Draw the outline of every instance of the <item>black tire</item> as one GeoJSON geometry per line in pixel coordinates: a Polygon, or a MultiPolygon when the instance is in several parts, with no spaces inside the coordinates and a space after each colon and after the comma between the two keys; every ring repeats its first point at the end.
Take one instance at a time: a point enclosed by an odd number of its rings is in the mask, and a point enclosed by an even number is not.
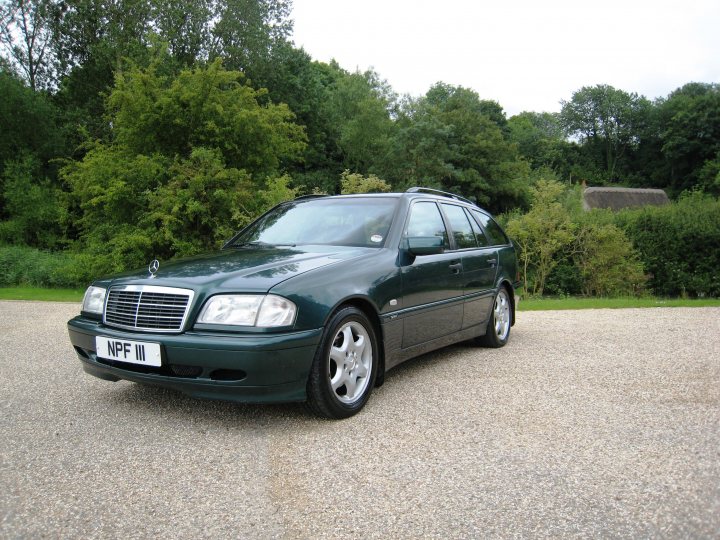
{"type": "Polygon", "coordinates": [[[340,419],[352,416],[360,411],[368,400],[374,386],[377,374],[379,350],[374,326],[364,313],[355,307],[348,306],[341,309],[332,316],[326,327],[314,358],[307,385],[307,405],[312,412],[319,416],[332,419],[340,419]]]}
{"type": "Polygon", "coordinates": [[[510,299],[510,294],[505,287],[501,287],[495,297],[493,303],[493,308],[487,326],[485,335],[481,336],[476,340],[479,345],[491,348],[499,348],[506,345],[510,336],[511,323],[514,315],[513,310],[513,304],[510,299]]]}

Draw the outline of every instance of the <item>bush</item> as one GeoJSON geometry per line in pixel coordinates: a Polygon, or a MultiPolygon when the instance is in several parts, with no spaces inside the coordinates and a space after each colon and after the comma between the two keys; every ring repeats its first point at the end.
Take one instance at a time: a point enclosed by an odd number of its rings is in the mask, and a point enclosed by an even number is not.
{"type": "Polygon", "coordinates": [[[564,250],[572,243],[574,227],[567,212],[558,201],[565,189],[558,181],[542,179],[531,190],[533,200],[530,211],[523,215],[513,215],[507,221],[507,233],[513,240],[518,250],[518,261],[520,266],[521,278],[525,285],[525,289],[531,296],[542,296],[546,280],[563,257],[564,250]]]}
{"type": "Polygon", "coordinates": [[[87,267],[87,256],[64,252],[47,252],[27,247],[13,246],[0,246],[0,286],[32,286],[54,288],[69,288],[85,286],[95,277],[90,275],[91,269],[87,267]]]}
{"type": "Polygon", "coordinates": [[[354,194],[375,193],[390,192],[392,188],[388,183],[372,174],[366,177],[358,173],[351,173],[347,169],[341,175],[341,194],[354,194]]]}
{"type": "Polygon", "coordinates": [[[638,250],[646,270],[650,275],[649,284],[655,294],[663,296],[693,295],[720,297],[720,201],[698,192],[683,195],[677,203],[660,207],[649,207],[620,213],[617,218],[618,225],[623,228],[638,250]]]}
{"type": "Polygon", "coordinates": [[[61,232],[59,224],[60,212],[58,205],[59,191],[50,181],[43,177],[40,163],[33,155],[22,155],[15,160],[6,162],[2,180],[0,198],[4,203],[4,220],[0,222],[0,244],[28,245],[41,248],[56,248],[60,242],[61,232]]]}
{"type": "Polygon", "coordinates": [[[644,289],[646,278],[637,252],[623,231],[614,225],[597,224],[585,219],[578,228],[572,257],[581,278],[583,294],[589,296],[617,296],[636,295],[644,289]]]}
{"type": "Polygon", "coordinates": [[[548,277],[544,291],[546,295],[553,296],[571,296],[583,294],[583,280],[579,269],[568,256],[558,262],[557,266],[554,268],[548,277]]]}
{"type": "Polygon", "coordinates": [[[642,264],[632,244],[623,231],[614,224],[615,215],[610,212],[583,212],[580,208],[580,192],[578,188],[568,188],[556,181],[543,179],[532,189],[533,201],[530,211],[523,215],[516,213],[506,216],[506,229],[517,247],[522,279],[530,296],[539,296],[547,293],[556,295],[577,294],[605,296],[639,294],[644,288],[646,280],[642,264]]]}

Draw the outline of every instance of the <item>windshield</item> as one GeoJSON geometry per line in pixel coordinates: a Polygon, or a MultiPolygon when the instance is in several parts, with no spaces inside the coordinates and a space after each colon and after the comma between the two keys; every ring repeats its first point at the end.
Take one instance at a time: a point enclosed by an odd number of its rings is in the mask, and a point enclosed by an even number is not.
{"type": "Polygon", "coordinates": [[[396,198],[369,197],[365,198],[337,199],[323,198],[290,202],[276,208],[245,229],[230,245],[236,247],[251,245],[293,246],[304,244],[324,244],[344,246],[373,247],[382,247],[391,224],[397,202],[396,198]]]}

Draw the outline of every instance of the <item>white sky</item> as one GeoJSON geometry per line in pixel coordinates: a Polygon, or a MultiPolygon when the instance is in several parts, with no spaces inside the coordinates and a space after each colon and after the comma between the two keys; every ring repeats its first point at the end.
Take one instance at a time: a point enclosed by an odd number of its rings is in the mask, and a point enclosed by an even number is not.
{"type": "Polygon", "coordinates": [[[334,58],[346,70],[374,68],[400,94],[423,95],[437,81],[472,88],[483,98],[497,100],[509,116],[524,111],[559,111],[561,99],[568,100],[576,89],[597,84],[609,84],[626,91],[639,93],[651,99],[664,96],[687,82],[720,82],[720,0],[605,0],[590,2],[579,0],[518,0],[503,2],[454,0],[293,0],[294,42],[305,49],[315,60],[327,62],[334,58]]]}

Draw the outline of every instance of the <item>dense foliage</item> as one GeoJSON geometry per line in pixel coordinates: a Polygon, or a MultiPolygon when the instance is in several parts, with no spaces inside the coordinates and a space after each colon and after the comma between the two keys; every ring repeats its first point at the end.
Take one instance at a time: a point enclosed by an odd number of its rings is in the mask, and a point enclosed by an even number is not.
{"type": "Polygon", "coordinates": [[[615,217],[611,214],[597,211],[586,213],[580,211],[579,191],[573,188],[569,190],[554,178],[540,179],[532,190],[533,200],[531,208],[527,213],[508,216],[506,225],[508,234],[512,237],[518,250],[522,278],[527,293],[532,296],[539,296],[547,292],[563,295],[570,294],[581,294],[591,296],[614,296],[635,295],[643,292],[646,279],[639,253],[635,250],[630,239],[613,221],[615,217]]]}
{"type": "MultiPolygon", "coordinates": [[[[415,184],[453,191],[474,199],[494,213],[505,213],[509,229],[519,246],[529,293],[623,294],[641,291],[647,273],[649,289],[662,294],[718,294],[717,285],[701,276],[718,256],[713,218],[708,217],[702,226],[683,223],[683,210],[709,211],[720,190],[720,85],[692,82],[655,101],[604,84],[580,89],[563,102],[560,113],[524,112],[508,119],[500,103],[484,99],[470,89],[438,82],[422,96],[398,96],[376,72],[348,72],[335,63],[318,62],[291,43],[290,0],[0,0],[0,246],[12,261],[22,249],[34,248],[32,259],[45,262],[53,251],[62,262],[63,280],[79,284],[91,276],[144,264],[149,258],[191,255],[217,246],[258,213],[284,199],[303,194],[403,190],[415,184]],[[576,188],[580,183],[664,188],[678,203],[662,211],[609,217],[579,214],[576,188]],[[713,252],[698,263],[672,259],[688,243],[713,252]],[[706,196],[680,197],[687,190],[702,191],[706,196]]],[[[13,271],[2,279],[57,285],[54,275],[44,280],[13,271]]]]}
{"type": "Polygon", "coordinates": [[[677,203],[668,206],[627,211],[617,216],[618,225],[623,228],[638,250],[649,277],[649,286],[658,294],[668,296],[686,295],[720,297],[720,200],[695,192],[681,197],[677,203]]]}
{"type": "Polygon", "coordinates": [[[553,179],[539,180],[533,191],[533,203],[528,213],[514,212],[504,216],[508,233],[512,236],[519,251],[521,274],[527,294],[610,296],[636,295],[651,292],[659,296],[720,297],[720,274],[716,271],[720,264],[720,200],[697,191],[688,193],[666,206],[629,209],[616,213],[606,210],[581,211],[579,188],[566,188],[553,179]]]}

